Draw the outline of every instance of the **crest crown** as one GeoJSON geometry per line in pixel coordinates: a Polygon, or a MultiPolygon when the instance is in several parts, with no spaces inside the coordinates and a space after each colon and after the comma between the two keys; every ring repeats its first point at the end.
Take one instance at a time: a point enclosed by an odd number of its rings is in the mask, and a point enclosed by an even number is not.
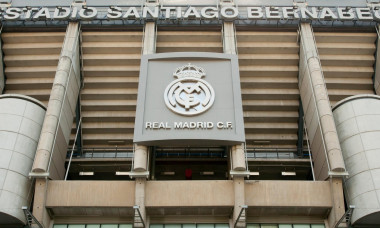
{"type": "Polygon", "coordinates": [[[182,78],[190,77],[193,78],[197,78],[199,79],[205,76],[206,74],[203,68],[195,66],[190,63],[188,64],[177,68],[173,74],[173,76],[179,79],[182,78]]]}

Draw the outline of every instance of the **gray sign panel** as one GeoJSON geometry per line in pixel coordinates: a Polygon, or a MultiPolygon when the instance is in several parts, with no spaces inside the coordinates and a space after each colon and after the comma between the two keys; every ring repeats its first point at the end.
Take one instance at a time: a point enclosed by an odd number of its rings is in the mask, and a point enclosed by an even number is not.
{"type": "Polygon", "coordinates": [[[234,145],[245,141],[239,73],[237,56],[224,54],[210,53],[167,53],[143,56],[141,65],[134,136],[134,142],[143,145],[197,146],[234,145]]]}

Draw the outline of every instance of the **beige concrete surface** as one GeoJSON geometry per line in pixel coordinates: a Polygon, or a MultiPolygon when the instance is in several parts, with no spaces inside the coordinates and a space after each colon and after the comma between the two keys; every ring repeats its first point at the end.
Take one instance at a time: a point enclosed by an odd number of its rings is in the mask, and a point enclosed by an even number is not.
{"type": "Polygon", "coordinates": [[[190,207],[195,206],[234,206],[234,192],[233,181],[161,181],[148,181],[146,187],[146,207],[161,207],[182,206],[186,206],[190,207]]]}
{"type": "Polygon", "coordinates": [[[349,175],[345,180],[345,184],[346,196],[349,204],[355,206],[352,218],[353,223],[359,225],[373,225],[379,223],[380,205],[379,195],[380,187],[380,156],[379,158],[380,146],[379,140],[380,132],[380,96],[374,95],[360,95],[347,98],[338,103],[334,110],[334,116],[336,120],[336,124],[343,153],[344,160],[346,164],[349,175]]]}
{"type": "Polygon", "coordinates": [[[0,223],[0,227],[5,227],[25,223],[25,217],[21,207],[30,205],[33,195],[32,181],[29,177],[30,168],[31,169],[37,146],[40,131],[41,133],[42,124],[46,109],[42,103],[32,98],[22,95],[16,95],[4,94],[0,96],[0,212],[1,216],[0,223]]]}
{"type": "Polygon", "coordinates": [[[55,179],[63,179],[65,171],[64,163],[70,136],[73,119],[75,113],[76,105],[80,87],[79,56],[79,28],[78,23],[70,23],[67,28],[66,34],[59,61],[49,101],[45,119],[43,125],[32,170],[34,172],[50,172],[50,178],[55,179]]]}
{"type": "Polygon", "coordinates": [[[245,186],[245,192],[246,204],[250,207],[321,207],[330,208],[333,206],[331,198],[331,194],[329,182],[325,181],[250,181],[246,181],[245,186]]]}
{"type": "Polygon", "coordinates": [[[298,81],[298,58],[299,46],[297,42],[297,33],[280,31],[271,32],[263,31],[242,31],[238,30],[236,33],[237,45],[242,93],[246,140],[248,146],[252,145],[270,147],[276,148],[280,147],[295,148],[297,143],[298,115],[299,98],[298,81]]]}
{"type": "Polygon", "coordinates": [[[322,70],[320,66],[319,57],[314,41],[314,35],[309,24],[303,23],[301,26],[300,72],[299,86],[301,93],[301,98],[303,105],[305,116],[306,124],[314,160],[316,177],[319,180],[323,180],[327,178],[329,174],[326,171],[326,164],[328,167],[327,171],[344,172],[345,168],[337,134],[329,101],[329,97],[326,88],[322,70]],[[320,155],[323,152],[325,156],[320,155]]]}
{"type": "Polygon", "coordinates": [[[46,202],[46,207],[50,208],[57,207],[132,207],[135,202],[135,181],[49,181],[46,202]]]}
{"type": "MultiPolygon", "coordinates": [[[[142,51],[142,46],[143,34],[142,30],[138,31],[113,32],[109,31],[104,32],[92,32],[86,31],[82,33],[82,37],[84,72],[84,87],[81,92],[83,142],[83,146],[88,148],[99,147],[132,146],[135,111],[136,107],[138,81],[140,60],[142,51]]],[[[74,138],[74,133],[71,137],[72,143],[74,138]]]]}

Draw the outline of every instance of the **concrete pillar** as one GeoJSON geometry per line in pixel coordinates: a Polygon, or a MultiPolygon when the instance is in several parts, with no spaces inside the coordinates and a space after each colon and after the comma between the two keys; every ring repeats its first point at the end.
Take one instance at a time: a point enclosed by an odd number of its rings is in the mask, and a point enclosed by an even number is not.
{"type": "MultiPolygon", "coordinates": [[[[234,188],[234,208],[232,218],[230,221],[230,227],[234,227],[234,225],[238,218],[240,212],[242,208],[241,206],[245,205],[245,191],[244,187],[245,183],[243,175],[234,174],[233,178],[234,188]]],[[[231,54],[236,55],[237,53],[235,28],[233,22],[223,22],[223,49],[225,54],[231,54]]],[[[240,144],[232,146],[231,151],[231,156],[230,161],[232,164],[232,171],[236,172],[243,171],[247,170],[245,159],[244,144],[240,144]]],[[[239,220],[236,227],[246,227],[246,223],[245,210],[239,220]]]]}
{"type": "Polygon", "coordinates": [[[133,171],[139,172],[143,172],[148,170],[147,164],[148,154],[148,148],[145,146],[140,145],[136,145],[135,147],[134,160],[134,169],[133,171]]]}
{"type": "Polygon", "coordinates": [[[156,49],[156,27],[155,22],[147,22],[145,26],[144,34],[143,53],[144,55],[148,54],[152,54],[155,53],[156,49]]]}
{"type": "Polygon", "coordinates": [[[36,219],[42,224],[44,228],[48,228],[50,227],[51,219],[47,210],[45,206],[46,204],[46,198],[48,182],[50,180],[46,179],[36,179],[35,188],[34,199],[33,210],[33,214],[36,219]]]}
{"type": "MultiPolygon", "coordinates": [[[[301,35],[300,52],[300,66],[299,85],[305,116],[309,137],[312,147],[312,151],[316,168],[317,166],[324,172],[317,176],[317,179],[326,179],[328,175],[327,168],[327,162],[330,168],[328,171],[339,172],[344,172],[345,170],[342,154],[331,108],[327,91],[320,64],[317,48],[314,41],[314,36],[310,24],[302,23],[300,37],[301,35]],[[320,154],[327,153],[328,161],[326,160],[325,155],[320,154]]],[[[318,173],[318,168],[316,170],[318,173]]]]}
{"type": "MultiPolygon", "coordinates": [[[[140,209],[141,216],[145,224],[145,227],[149,227],[149,224],[147,224],[147,219],[145,205],[145,190],[146,182],[147,182],[145,177],[141,178],[142,177],[138,177],[137,179],[136,177],[135,192],[135,205],[139,206],[139,211],[140,209]]],[[[142,227],[140,223],[138,223],[139,219],[136,219],[136,216],[134,222],[134,227],[142,227]]]]}
{"type": "Polygon", "coordinates": [[[80,88],[80,75],[79,52],[79,24],[71,22],[67,28],[65,37],[50,97],[47,110],[42,129],[32,170],[32,172],[39,173],[50,172],[49,164],[54,167],[49,174],[50,178],[55,179],[63,179],[65,171],[64,164],[64,158],[66,154],[74,116],[76,107],[77,100],[80,88]],[[51,156],[54,156],[52,160],[51,156]]]}
{"type": "MultiPolygon", "coordinates": [[[[135,188],[135,205],[139,206],[140,213],[145,224],[145,227],[149,227],[148,221],[146,213],[145,202],[145,187],[147,182],[146,177],[137,177],[135,181],[136,181],[135,188]]],[[[142,51],[143,55],[154,54],[156,49],[156,27],[155,22],[147,22],[145,25],[144,34],[143,49],[142,51]]],[[[134,162],[134,167],[133,172],[141,172],[148,171],[147,162],[149,154],[146,146],[139,145],[135,145],[134,162]]],[[[133,227],[142,227],[142,225],[139,221],[135,213],[135,218],[133,227]]]]}
{"type": "MultiPolygon", "coordinates": [[[[376,71],[375,70],[374,85],[374,89],[377,95],[380,95],[380,44],[379,35],[378,37],[377,44],[376,59],[376,63],[375,67],[376,71]]],[[[380,26],[379,25],[378,28],[378,32],[380,28],[380,26]]]]}
{"type": "Polygon", "coordinates": [[[237,54],[236,48],[235,31],[234,23],[232,22],[224,22],[223,25],[223,49],[225,54],[237,54]]]}
{"type": "MultiPolygon", "coordinates": [[[[244,177],[242,176],[234,176],[233,180],[234,188],[234,197],[235,199],[234,208],[232,220],[232,228],[233,226],[237,220],[243,205],[245,205],[245,184],[244,177]]],[[[240,228],[246,227],[245,210],[242,214],[236,227],[240,228]]]]}
{"type": "MultiPolygon", "coordinates": [[[[2,51],[0,51],[0,96],[3,92],[5,87],[5,77],[4,73],[3,58],[2,51]]],[[[0,38],[0,47],[2,47],[2,42],[0,38]]],[[[0,34],[1,36],[1,32],[0,34]]]]}
{"type": "Polygon", "coordinates": [[[333,206],[330,212],[328,217],[328,221],[329,227],[334,227],[335,225],[339,220],[345,213],[344,201],[343,190],[343,185],[342,178],[337,177],[333,177],[328,181],[330,181],[330,185],[332,200],[333,206]]]}
{"type": "Polygon", "coordinates": [[[239,145],[232,146],[232,161],[231,159],[232,165],[232,170],[235,171],[244,171],[246,170],[246,166],[244,149],[243,144],[239,145]]]}

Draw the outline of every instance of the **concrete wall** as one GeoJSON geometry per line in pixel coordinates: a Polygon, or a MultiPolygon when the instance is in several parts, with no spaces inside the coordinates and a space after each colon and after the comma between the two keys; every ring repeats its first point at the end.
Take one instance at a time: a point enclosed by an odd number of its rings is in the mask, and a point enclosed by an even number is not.
{"type": "Polygon", "coordinates": [[[343,100],[336,105],[333,112],[345,163],[349,176],[345,181],[346,193],[350,205],[355,205],[352,221],[355,224],[380,224],[380,96],[372,95],[356,95],[343,100]]]}
{"type": "Polygon", "coordinates": [[[48,187],[46,207],[132,207],[134,204],[134,199],[135,181],[49,181],[48,187]]]}
{"type": "Polygon", "coordinates": [[[28,176],[31,169],[45,113],[45,108],[43,104],[32,98],[21,95],[1,95],[0,98],[0,226],[5,224],[18,223],[24,222],[25,218],[21,206],[29,206],[30,201],[33,193],[31,186],[31,182],[28,176]]]}
{"type": "Polygon", "coordinates": [[[332,205],[329,182],[323,181],[314,181],[316,182],[308,181],[247,181],[245,186],[246,202],[247,206],[264,207],[275,207],[273,206],[282,207],[331,207],[332,205]]]}
{"type": "MultiPolygon", "coordinates": [[[[146,186],[146,195],[145,202],[146,206],[151,208],[160,207],[233,207],[234,203],[234,190],[233,181],[227,180],[221,180],[219,181],[147,181],[146,186]]],[[[132,207],[134,204],[135,192],[135,182],[129,181],[49,181],[48,188],[46,207],[51,208],[90,207],[132,207]]],[[[332,200],[329,182],[323,181],[245,181],[245,192],[246,204],[250,207],[271,207],[274,211],[273,207],[323,208],[327,209],[332,207],[332,200]]]]}
{"type": "Polygon", "coordinates": [[[158,207],[181,206],[234,206],[234,194],[233,181],[172,181],[169,183],[166,181],[148,181],[146,185],[146,207],[158,207]]]}

